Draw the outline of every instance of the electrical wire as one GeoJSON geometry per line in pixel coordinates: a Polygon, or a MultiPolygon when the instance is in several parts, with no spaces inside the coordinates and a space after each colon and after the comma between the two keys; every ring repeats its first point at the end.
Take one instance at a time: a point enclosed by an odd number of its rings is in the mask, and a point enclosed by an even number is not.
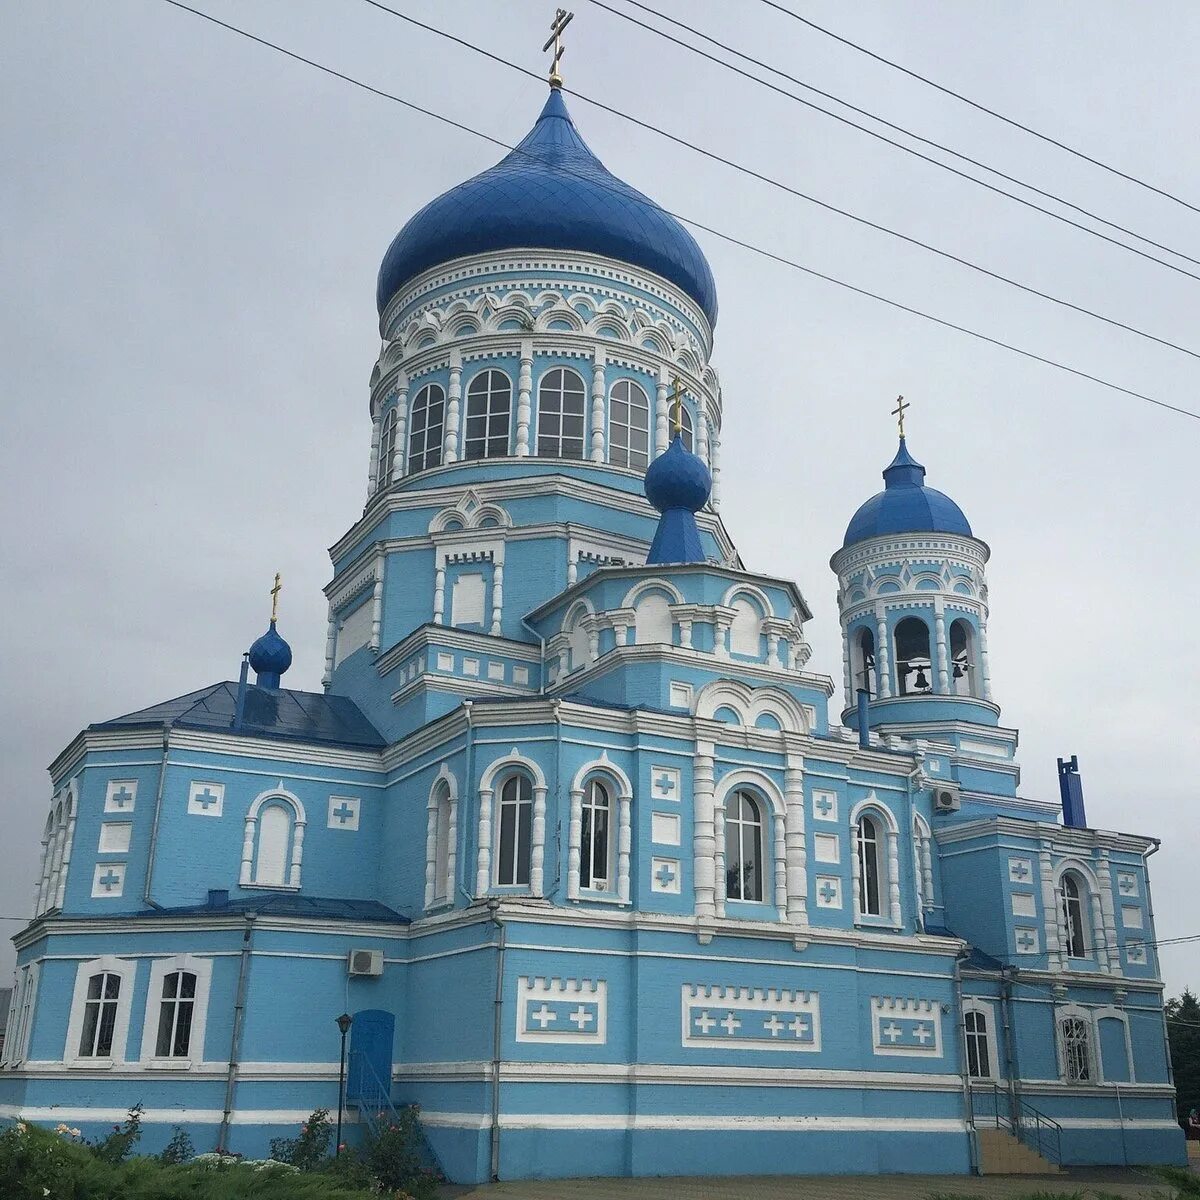
{"type": "MultiPolygon", "coordinates": [[[[941,326],[1116,392],[1192,419],[1200,420],[1199,413],[1133,390],[1082,370],[916,308],[827,274],[678,213],[661,209],[682,222],[733,245],[844,289],[941,326]]],[[[509,151],[516,151],[517,147],[445,115],[429,109],[309,58],[177,0],[161,0],[166,4],[197,17],[358,88],[509,151]]],[[[628,195],[613,188],[614,193],[629,199],[628,195]]],[[[601,187],[594,179],[588,181],[601,187]]]]}
{"type": "Polygon", "coordinates": [[[1175,194],[1092,156],[1050,135],[1046,134],[894,61],[856,42],[825,27],[773,0],[761,0],[765,5],[897,71],[1006,124],[1058,148],[1086,162],[1195,212],[1200,213],[1200,207],[1175,194]]]}
{"type": "MultiPolygon", "coordinates": [[[[1197,359],[1199,352],[1052,294],[1047,293],[960,256],[818,198],[764,174],[597,99],[572,89],[573,97],[750,177],[821,208],[930,252],[1011,287],[1197,359]]],[[[367,5],[533,79],[542,80],[542,75],[454,34],[427,23],[376,0],[363,0],[367,5]]]]}
{"type": "MultiPolygon", "coordinates": [[[[1200,278],[1188,270],[988,182],[928,155],[815,103],[649,24],[601,0],[588,0],[591,4],[802,105],[988,190],[1127,251],[1193,279],[1200,278]]],[[[1089,217],[1094,220],[1199,266],[1200,260],[1110,221],[1084,208],[876,115],[747,54],[677,19],[672,18],[637,0],[625,0],[631,5],[714,45],[726,52],[889,128],[1089,217]]]]}

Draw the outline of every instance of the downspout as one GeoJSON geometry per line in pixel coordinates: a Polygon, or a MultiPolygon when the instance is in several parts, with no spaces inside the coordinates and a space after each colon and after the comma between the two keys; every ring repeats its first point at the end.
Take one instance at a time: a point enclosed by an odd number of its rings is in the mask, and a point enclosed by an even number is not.
{"type": "MultiPolygon", "coordinates": [[[[555,748],[553,788],[549,795],[554,798],[554,808],[556,815],[561,811],[558,799],[561,793],[562,724],[560,710],[562,700],[556,699],[551,702],[552,715],[555,725],[555,748]]],[[[549,900],[557,894],[562,883],[563,875],[562,871],[561,820],[556,819],[554,839],[556,873],[554,883],[548,892],[543,886],[542,899],[549,900]]],[[[545,846],[543,846],[543,857],[545,854],[545,846]]]]}
{"type": "MultiPolygon", "coordinates": [[[[1161,979],[1161,970],[1157,944],[1157,930],[1154,913],[1148,859],[1160,849],[1160,843],[1156,838],[1150,847],[1143,852],[1143,865],[1151,940],[1155,943],[1152,948],[1155,959],[1156,978],[1161,979]]],[[[1165,1003],[1160,1002],[1160,1014],[1162,1022],[1167,1078],[1168,1085],[1174,1087],[1175,1083],[1169,1043],[1169,1033],[1165,1011],[1165,1003]]],[[[1130,1062],[1131,1077],[1133,1077],[1133,1063],[1130,1062]]]]}
{"type": "Polygon", "coordinates": [[[250,961],[253,929],[257,914],[253,912],[246,912],[237,985],[229,1061],[226,1082],[223,1114],[218,1136],[217,1153],[221,1154],[228,1153],[227,1149],[232,1115],[244,1020],[247,980],[250,961]]]}
{"type": "Polygon", "coordinates": [[[499,915],[500,901],[492,898],[488,903],[488,908],[497,932],[494,944],[496,949],[496,979],[493,1018],[493,1046],[491,1070],[490,1125],[490,1179],[496,1182],[499,1178],[500,1154],[500,1075],[502,1052],[502,1017],[506,928],[499,915]]]}
{"type": "Polygon", "coordinates": [[[964,1114],[967,1130],[970,1173],[974,1175],[980,1175],[978,1142],[966,1052],[961,966],[966,952],[960,950],[956,956],[954,966],[954,986],[956,1009],[956,1022],[960,1064],[960,1071],[964,1108],[964,1114]]]}
{"type": "Polygon", "coordinates": [[[1018,1072],[1015,1056],[1015,1043],[1011,1013],[1012,988],[1016,973],[1016,967],[1003,967],[1001,973],[1000,995],[1005,1057],[1005,1068],[1008,1081],[1010,1120],[1015,1131],[1019,1111],[1019,1102],[1017,1094],[1018,1072]]]}
{"type": "Polygon", "coordinates": [[[162,907],[151,898],[153,876],[159,832],[162,803],[165,789],[165,782],[169,749],[170,725],[164,721],[162,732],[162,761],[157,785],[150,842],[148,851],[146,875],[143,897],[143,903],[156,910],[162,907]]]}
{"type": "Polygon", "coordinates": [[[546,660],[545,656],[546,644],[546,638],[531,626],[526,618],[522,618],[522,625],[538,640],[540,647],[540,661],[539,696],[544,696],[546,692],[546,660]]]}
{"type": "Polygon", "coordinates": [[[474,744],[473,727],[473,701],[465,698],[463,705],[466,721],[466,748],[463,792],[459,799],[459,809],[458,824],[461,831],[460,836],[461,845],[458,849],[457,862],[463,866],[455,873],[459,874],[458,889],[469,905],[476,899],[466,888],[461,880],[465,877],[465,868],[467,861],[466,851],[469,845],[470,831],[474,823],[463,819],[468,798],[475,795],[473,775],[474,744]]]}

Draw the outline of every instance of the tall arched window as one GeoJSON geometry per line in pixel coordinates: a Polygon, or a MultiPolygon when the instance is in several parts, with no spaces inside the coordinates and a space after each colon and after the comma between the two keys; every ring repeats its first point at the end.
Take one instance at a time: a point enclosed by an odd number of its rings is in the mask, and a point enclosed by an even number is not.
{"type": "Polygon", "coordinates": [[[301,866],[306,818],[302,802],[291,793],[276,790],[263,793],[254,802],[247,813],[243,842],[240,884],[244,887],[271,887],[299,889],[301,882],[301,866]]]}
{"type": "Polygon", "coordinates": [[[929,630],[924,621],[914,617],[906,617],[896,625],[894,636],[895,642],[896,674],[900,695],[929,693],[932,689],[932,669],[929,630]]]}
{"type": "Polygon", "coordinates": [[[584,446],[586,390],[582,379],[576,372],[562,368],[555,368],[543,375],[538,388],[538,441],[537,452],[539,456],[578,459],[584,459],[584,446]]]}
{"type": "Polygon", "coordinates": [[[515,774],[508,777],[501,787],[498,820],[499,829],[496,883],[502,886],[527,886],[530,881],[532,806],[531,783],[524,774],[515,774]]]}
{"type": "Polygon", "coordinates": [[[764,832],[762,810],[758,801],[750,792],[739,790],[730,794],[725,801],[725,841],[726,895],[729,900],[758,901],[763,900],[763,838],[764,832]]]}
{"type": "Polygon", "coordinates": [[[376,474],[376,489],[383,490],[390,484],[395,447],[397,416],[397,409],[393,406],[386,410],[381,423],[376,474]]]}
{"type": "Polygon", "coordinates": [[[190,1053],[192,1024],[196,1000],[197,976],[192,972],[180,970],[167,973],[163,979],[155,1052],[155,1056],[161,1058],[171,1057],[188,1058],[190,1053]]]}
{"type": "Polygon", "coordinates": [[[593,779],[587,784],[583,799],[580,856],[580,884],[582,888],[606,891],[611,887],[609,866],[611,858],[612,803],[610,791],[601,779],[593,779]]]}
{"type": "Polygon", "coordinates": [[[964,1027],[968,1072],[970,1076],[977,1078],[988,1078],[991,1073],[987,1023],[984,1013],[978,1010],[969,1010],[964,1013],[964,1027]]]}
{"type": "Polygon", "coordinates": [[[470,383],[467,394],[464,458],[468,460],[506,456],[509,452],[509,436],[512,387],[508,376],[499,370],[487,370],[475,376],[470,383]]]}
{"type": "Polygon", "coordinates": [[[99,972],[88,977],[82,1028],[78,1052],[79,1058],[112,1058],[114,1035],[120,1000],[122,979],[119,974],[108,972],[99,972]]]}
{"type": "Polygon", "coordinates": [[[268,805],[263,808],[259,817],[257,852],[255,862],[254,883],[280,887],[286,882],[291,838],[291,814],[281,805],[268,805]]]}
{"type": "Polygon", "coordinates": [[[433,902],[442,902],[448,899],[450,883],[448,879],[449,869],[451,819],[451,797],[449,784],[443,779],[437,786],[435,805],[435,842],[434,859],[433,902]]]}
{"type": "Polygon", "coordinates": [[[1068,1082],[1089,1082],[1092,1078],[1092,1055],[1090,1022],[1082,1016],[1063,1016],[1059,1022],[1060,1043],[1064,1078],[1068,1082]]]}
{"type": "Polygon", "coordinates": [[[441,465],[444,422],[445,394],[440,385],[432,383],[424,386],[418,391],[412,403],[409,427],[408,472],[413,473],[441,465]]]}
{"type": "Polygon", "coordinates": [[[874,632],[870,628],[864,627],[859,630],[854,639],[855,659],[855,672],[854,685],[856,690],[865,689],[873,697],[878,695],[876,667],[876,645],[874,632]]]}
{"type": "Polygon", "coordinates": [[[949,632],[952,679],[951,690],[955,695],[972,696],[977,694],[974,646],[974,632],[968,621],[957,619],[951,623],[949,632]]]}
{"type": "Polygon", "coordinates": [[[883,881],[882,858],[883,847],[881,830],[877,819],[865,813],[859,818],[857,826],[857,868],[859,879],[859,893],[860,915],[882,916],[883,881]]]}
{"type": "Polygon", "coordinates": [[[647,468],[649,460],[649,422],[650,408],[647,393],[633,380],[620,380],[613,386],[610,397],[610,461],[613,465],[643,471],[647,468]]]}
{"type": "Polygon", "coordinates": [[[1086,886],[1075,872],[1066,872],[1062,878],[1062,892],[1061,896],[1062,912],[1063,940],[1069,958],[1086,958],[1089,953],[1086,931],[1086,903],[1087,891],[1086,886]]]}
{"type": "Polygon", "coordinates": [[[689,453],[694,451],[694,433],[693,420],[689,411],[686,406],[680,405],[679,411],[680,425],[680,435],[684,447],[689,453]]]}

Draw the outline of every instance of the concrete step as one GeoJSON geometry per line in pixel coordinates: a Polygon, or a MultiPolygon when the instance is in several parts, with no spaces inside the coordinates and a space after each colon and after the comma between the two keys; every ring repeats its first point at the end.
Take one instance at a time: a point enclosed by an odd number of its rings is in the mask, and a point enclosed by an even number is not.
{"type": "Polygon", "coordinates": [[[978,1130],[978,1140],[980,1155],[980,1172],[984,1175],[1035,1175],[1056,1174],[1060,1172],[1059,1167],[1022,1142],[1007,1129],[999,1128],[983,1128],[978,1130]]]}

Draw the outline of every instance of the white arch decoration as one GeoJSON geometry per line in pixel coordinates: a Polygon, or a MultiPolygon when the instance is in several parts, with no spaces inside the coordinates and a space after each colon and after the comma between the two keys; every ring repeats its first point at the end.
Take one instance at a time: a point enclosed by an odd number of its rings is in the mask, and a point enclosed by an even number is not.
{"type": "Polygon", "coordinates": [[[300,888],[303,845],[307,821],[304,807],[298,796],[288,791],[281,780],[277,787],[260,793],[251,804],[245,821],[239,884],[243,887],[280,887],[295,891],[300,888]],[[291,846],[286,883],[280,885],[255,883],[253,879],[254,860],[259,821],[262,810],[270,802],[280,802],[292,810],[292,826],[291,846]]]}
{"type": "Polygon", "coordinates": [[[567,610],[560,627],[570,653],[569,670],[574,671],[598,658],[598,629],[590,619],[595,616],[594,606],[589,598],[585,597],[575,601],[567,610]]]}
{"type": "Polygon", "coordinates": [[[715,902],[718,916],[723,915],[726,897],[724,810],[729,793],[743,787],[754,790],[766,798],[770,808],[769,843],[769,851],[772,868],[773,897],[778,920],[785,921],[788,917],[788,885],[787,820],[788,806],[779,787],[765,772],[751,768],[739,768],[726,773],[717,784],[714,791],[715,845],[716,849],[714,869],[716,888],[715,902]]]}
{"type": "Polygon", "coordinates": [[[730,607],[737,598],[744,595],[754,601],[759,608],[763,617],[767,618],[775,616],[774,608],[766,593],[755,585],[745,582],[737,582],[729,587],[723,597],[721,603],[725,607],[730,607]]]}
{"type": "MultiPolygon", "coordinates": [[[[1097,964],[1100,968],[1109,971],[1114,969],[1109,957],[1109,942],[1105,927],[1101,881],[1092,867],[1082,859],[1071,857],[1060,860],[1053,870],[1052,879],[1055,907],[1053,918],[1060,932],[1059,940],[1062,944],[1063,876],[1068,873],[1075,873],[1083,879],[1088,891],[1088,910],[1091,926],[1091,948],[1094,952],[1097,964]]],[[[1065,959],[1066,951],[1064,943],[1063,954],[1065,959]]]]}
{"type": "Polygon", "coordinates": [[[739,713],[743,725],[753,727],[758,716],[768,714],[777,718],[784,732],[808,734],[811,730],[807,712],[789,694],[781,689],[769,686],[756,688],[736,680],[721,679],[713,681],[702,688],[695,699],[694,712],[697,717],[711,719],[720,707],[729,706],[739,713]]]}
{"type": "Polygon", "coordinates": [[[598,775],[607,776],[617,786],[617,826],[616,835],[617,883],[616,892],[618,903],[629,903],[631,894],[630,871],[632,836],[631,829],[632,785],[626,773],[608,758],[608,754],[605,750],[598,758],[586,763],[577,771],[571,786],[568,858],[568,899],[580,900],[580,872],[582,841],[582,806],[585,784],[589,778],[598,775]]]}
{"type": "Polygon", "coordinates": [[[682,604],[684,599],[682,594],[675,585],[665,578],[656,577],[636,583],[626,594],[620,607],[631,608],[636,606],[637,599],[646,592],[658,591],[665,592],[672,604],[682,604]]]}
{"type": "Polygon", "coordinates": [[[1101,1081],[1107,1080],[1108,1076],[1105,1069],[1103,1041],[1100,1032],[1100,1022],[1105,1019],[1114,1019],[1122,1024],[1124,1035],[1125,1061],[1128,1077],[1128,1081],[1113,1081],[1135,1083],[1136,1079],[1135,1063],[1127,1012],[1114,1005],[1108,1005],[1094,1009],[1092,1014],[1095,1033],[1095,1058],[1098,1068],[1098,1076],[1101,1081]]]}
{"type": "Polygon", "coordinates": [[[481,777],[479,789],[479,811],[476,895],[486,894],[491,886],[493,823],[493,802],[497,777],[503,772],[510,770],[527,772],[531,776],[533,796],[530,861],[530,892],[537,897],[543,895],[546,797],[548,788],[544,774],[536,762],[520,753],[514,745],[509,753],[489,765],[481,777]]]}
{"type": "Polygon", "coordinates": [[[898,825],[891,811],[872,790],[868,796],[854,805],[849,815],[849,823],[851,846],[852,884],[854,906],[854,918],[856,923],[873,923],[869,918],[865,919],[862,910],[861,884],[859,868],[859,850],[858,825],[860,817],[866,813],[881,817],[884,823],[887,846],[887,855],[885,865],[889,915],[887,923],[898,928],[902,926],[898,845],[898,825]]]}
{"type": "Polygon", "coordinates": [[[425,894],[425,909],[432,908],[437,897],[438,821],[438,806],[444,788],[449,800],[449,810],[446,835],[447,839],[446,869],[443,884],[444,892],[441,899],[445,903],[453,903],[456,874],[458,807],[459,794],[457,779],[444,761],[431,786],[427,803],[427,828],[425,894]]]}

